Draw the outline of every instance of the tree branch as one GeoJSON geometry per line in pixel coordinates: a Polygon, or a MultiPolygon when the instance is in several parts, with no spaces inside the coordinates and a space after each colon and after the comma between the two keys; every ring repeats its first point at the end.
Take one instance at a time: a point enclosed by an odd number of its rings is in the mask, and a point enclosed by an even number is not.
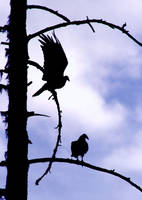
{"type": "Polygon", "coordinates": [[[28,60],[28,64],[33,66],[40,70],[43,74],[44,72],[43,66],[42,68],[37,62],[30,60],[28,60]]]}
{"type": "Polygon", "coordinates": [[[0,69],[0,81],[4,73],[8,73],[6,69],[0,69]]]}
{"type": "Polygon", "coordinates": [[[58,135],[55,147],[53,151],[52,157],[50,161],[49,162],[48,168],[46,170],[41,177],[36,180],[35,184],[38,185],[39,183],[45,175],[46,175],[50,172],[52,165],[53,162],[56,156],[57,151],[59,146],[60,146],[61,140],[61,133],[62,125],[61,116],[62,118],[61,114],[62,110],[61,112],[60,105],[58,99],[57,92],[53,90],[52,92],[51,90],[52,95],[57,107],[58,115],[58,126],[55,128],[58,128],[58,135]]]}
{"type": "Polygon", "coordinates": [[[38,5],[28,5],[27,8],[30,9],[39,9],[47,11],[59,17],[65,21],[68,22],[70,22],[70,20],[66,17],[63,15],[59,13],[58,12],[58,11],[53,10],[47,7],[38,5]]]}
{"type": "Polygon", "coordinates": [[[0,32],[3,32],[8,31],[8,27],[10,26],[7,25],[3,25],[5,26],[0,26],[0,32]]]}
{"type": "Polygon", "coordinates": [[[0,73],[7,73],[9,72],[5,69],[0,69],[0,73]]]}
{"type": "Polygon", "coordinates": [[[3,119],[4,117],[3,122],[6,123],[8,122],[8,111],[0,111],[0,113],[2,117],[3,119]]]}
{"type": "MultiPolygon", "coordinates": [[[[51,158],[39,158],[35,159],[32,159],[28,161],[29,165],[34,164],[50,162],[52,161],[53,162],[65,163],[77,165],[85,167],[93,170],[98,171],[112,175],[117,177],[125,181],[130,184],[130,185],[134,187],[141,192],[142,192],[142,188],[132,181],[131,181],[130,177],[127,177],[121,174],[116,172],[114,169],[110,170],[105,168],[99,167],[83,161],[75,160],[67,158],[53,158],[55,159],[51,158]]],[[[1,161],[0,164],[1,167],[6,167],[7,165],[6,161],[1,161]]]]}
{"type": "Polygon", "coordinates": [[[142,46],[142,43],[140,42],[128,32],[125,28],[125,26],[119,26],[103,20],[101,19],[85,19],[87,20],[82,20],[74,21],[66,22],[54,25],[41,30],[32,34],[28,35],[28,41],[33,38],[39,36],[39,35],[49,31],[57,29],[68,26],[73,25],[80,25],[87,24],[96,23],[105,25],[113,29],[116,29],[120,31],[126,35],[136,43],[140,46],[142,46]]]}
{"type": "Polygon", "coordinates": [[[57,162],[66,163],[78,165],[89,168],[90,169],[113,175],[125,181],[134,187],[141,192],[142,192],[142,188],[132,181],[131,180],[130,178],[123,175],[119,173],[115,172],[115,169],[111,170],[104,168],[100,168],[102,167],[95,166],[83,161],[84,162],[77,160],[76,160],[65,158],[39,158],[40,159],[35,159],[29,160],[29,164],[42,163],[47,162],[51,162],[52,159],[52,162],[57,162]]]}
{"type": "Polygon", "coordinates": [[[27,112],[27,117],[37,116],[50,117],[50,116],[43,114],[36,113],[33,111],[29,112],[27,112]]]}
{"type": "Polygon", "coordinates": [[[7,45],[5,46],[9,45],[9,42],[1,42],[2,45],[7,45]]]}
{"type": "Polygon", "coordinates": [[[9,86],[8,85],[0,84],[0,93],[2,93],[2,89],[3,90],[7,91],[9,86]]]}
{"type": "Polygon", "coordinates": [[[29,86],[34,82],[31,81],[27,83],[27,86],[29,86]]]}
{"type": "Polygon", "coordinates": [[[91,29],[93,32],[94,34],[95,32],[95,31],[93,27],[89,21],[88,15],[86,18],[87,18],[88,24],[91,29]]]}

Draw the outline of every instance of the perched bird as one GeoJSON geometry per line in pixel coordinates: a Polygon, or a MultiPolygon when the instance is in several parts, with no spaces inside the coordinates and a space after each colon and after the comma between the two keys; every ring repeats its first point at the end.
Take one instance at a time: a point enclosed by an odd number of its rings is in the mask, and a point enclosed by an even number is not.
{"type": "Polygon", "coordinates": [[[71,150],[72,154],[71,157],[73,157],[77,158],[78,161],[78,157],[81,156],[83,162],[83,160],[84,154],[87,153],[88,149],[88,142],[87,144],[86,139],[89,139],[87,135],[86,134],[82,134],[77,141],[73,141],[71,144],[71,150]]]}
{"type": "Polygon", "coordinates": [[[68,62],[64,51],[62,47],[60,42],[56,36],[54,32],[53,33],[53,37],[46,36],[43,34],[40,35],[40,39],[39,39],[43,53],[44,59],[43,71],[43,75],[42,80],[46,81],[46,83],[32,96],[35,96],[40,95],[43,91],[47,90],[52,91],[56,89],[59,89],[63,87],[68,79],[69,82],[69,78],[68,76],[64,76],[64,72],[67,66],[68,62]]]}

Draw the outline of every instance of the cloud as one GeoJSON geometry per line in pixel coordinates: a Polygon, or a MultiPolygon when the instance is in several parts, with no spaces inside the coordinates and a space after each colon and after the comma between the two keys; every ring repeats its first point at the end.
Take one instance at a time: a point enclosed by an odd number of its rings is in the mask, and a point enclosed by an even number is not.
{"type": "Polygon", "coordinates": [[[136,121],[141,123],[142,121],[142,105],[141,104],[137,104],[135,110],[135,116],[134,114],[135,118],[136,121]]]}
{"type": "MultiPolygon", "coordinates": [[[[77,127],[77,123],[81,125],[87,129],[103,131],[113,130],[123,126],[127,120],[128,115],[128,111],[126,107],[116,99],[107,100],[107,97],[109,97],[110,88],[116,89],[118,86],[115,81],[110,80],[113,78],[117,79],[128,76],[127,72],[123,73],[124,68],[130,69],[126,66],[115,66],[115,60],[121,61],[119,60],[123,59],[119,57],[121,50],[120,44],[117,49],[113,43],[109,44],[109,40],[105,42],[104,39],[98,41],[94,40],[94,36],[90,39],[82,41],[84,39],[77,34],[72,37],[69,43],[68,42],[64,42],[67,53],[69,64],[65,72],[65,74],[69,75],[71,81],[67,83],[65,87],[58,91],[59,95],[59,100],[61,104],[61,108],[63,111],[63,116],[65,115],[67,119],[66,122],[71,121],[68,119],[74,118],[77,127]],[[78,42],[78,45],[70,46],[71,41],[72,44],[78,42]],[[90,44],[94,41],[94,45],[90,44]]],[[[33,109],[35,107],[37,110],[46,112],[53,117],[52,118],[56,117],[56,108],[54,104],[47,100],[50,95],[49,92],[44,92],[41,96],[36,98],[30,99],[30,105],[33,109]]],[[[33,93],[40,87],[43,83],[39,82],[38,74],[31,69],[32,79],[34,79],[34,87],[30,85],[31,91],[33,93]]],[[[129,51],[126,51],[126,54],[133,55],[135,60],[135,49],[129,47],[129,51]]],[[[126,61],[128,57],[122,53],[121,53],[126,61]]]]}
{"type": "Polygon", "coordinates": [[[103,161],[103,165],[104,165],[109,168],[113,168],[125,171],[133,171],[137,172],[142,170],[142,161],[141,157],[142,153],[142,144],[141,140],[142,136],[142,132],[141,131],[137,133],[136,132],[134,138],[131,142],[130,144],[126,144],[126,143],[122,145],[118,146],[112,150],[112,152],[108,155],[106,157],[103,161]]]}
{"type": "Polygon", "coordinates": [[[113,129],[121,126],[125,122],[127,115],[127,109],[116,100],[113,101],[108,103],[105,100],[98,92],[92,89],[86,84],[82,82],[78,83],[77,82],[72,84],[68,87],[64,93],[64,95],[60,97],[60,101],[64,112],[68,113],[68,116],[71,115],[77,120],[75,121],[79,121],[90,129],[94,129],[105,130],[113,129]]]}

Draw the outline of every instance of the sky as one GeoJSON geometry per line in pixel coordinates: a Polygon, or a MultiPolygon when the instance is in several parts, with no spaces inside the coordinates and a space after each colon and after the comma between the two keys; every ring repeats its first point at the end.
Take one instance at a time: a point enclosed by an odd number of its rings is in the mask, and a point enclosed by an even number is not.
{"type": "MultiPolygon", "coordinates": [[[[94,165],[110,169],[114,169],[119,173],[131,178],[131,180],[142,187],[142,118],[142,48],[124,34],[101,24],[92,24],[95,30],[94,34],[88,25],[70,26],[56,30],[54,30],[61,43],[68,59],[68,65],[64,73],[70,77],[70,82],[66,83],[65,87],[57,91],[62,112],[62,146],[58,148],[57,157],[71,158],[71,152],[70,147],[71,141],[77,140],[82,133],[86,133],[89,138],[89,150],[84,157],[84,161],[94,165]]],[[[141,200],[142,194],[137,190],[124,181],[114,176],[78,166],[62,163],[53,163],[51,173],[44,177],[39,186],[35,186],[35,182],[44,172],[48,165],[47,163],[41,164],[32,164],[29,170],[29,189],[28,200],[35,200],[44,199],[73,200],[84,199],[93,200],[95,199],[100,200],[108,199],[113,200],[141,200]]],[[[29,0],[27,4],[39,5],[43,5],[55,10],[72,20],[82,20],[87,18],[102,19],[120,26],[127,22],[126,29],[138,40],[142,42],[141,17],[142,19],[142,0],[101,0],[97,1],[89,0],[78,0],[74,1],[56,0],[40,0],[29,0]]],[[[28,123],[27,128],[29,137],[33,144],[29,144],[29,159],[38,158],[50,157],[55,145],[58,132],[56,128],[58,122],[56,106],[54,100],[47,100],[51,94],[47,91],[36,97],[31,96],[45,83],[41,80],[43,75],[34,67],[30,66],[28,72],[28,80],[34,82],[28,88],[28,110],[43,114],[49,115],[49,118],[41,117],[35,117],[28,119],[28,123]]],[[[63,20],[53,14],[34,9],[27,11],[27,34],[31,34],[44,28],[50,26],[63,22],[63,20]]],[[[29,42],[29,53],[30,59],[37,62],[42,66],[43,64],[43,56],[37,36],[29,42]]],[[[9,14],[9,0],[0,0],[0,26],[2,26],[7,22],[7,18],[9,14]]],[[[5,125],[0,121],[0,160],[4,160],[4,153],[6,150],[6,138],[4,132],[5,125]]],[[[0,68],[3,68],[6,62],[5,54],[4,50],[5,46],[0,45],[0,68]]],[[[6,93],[2,93],[1,98],[0,110],[6,110],[8,101],[6,93]]],[[[5,185],[6,170],[1,167],[0,174],[3,180],[0,184],[0,188],[5,185]]],[[[0,41],[6,41],[6,35],[0,33],[0,41]]],[[[52,36],[52,31],[45,34],[52,36]]],[[[3,78],[2,83],[6,83],[3,78]]]]}

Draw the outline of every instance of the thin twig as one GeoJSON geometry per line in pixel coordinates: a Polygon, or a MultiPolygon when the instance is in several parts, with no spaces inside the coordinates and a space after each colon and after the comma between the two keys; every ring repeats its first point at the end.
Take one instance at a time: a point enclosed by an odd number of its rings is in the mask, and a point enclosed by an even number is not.
{"type": "Polygon", "coordinates": [[[0,26],[0,32],[3,32],[8,31],[8,25],[3,25],[5,26],[0,26]]]}
{"type": "Polygon", "coordinates": [[[9,72],[5,69],[0,69],[0,73],[7,73],[9,72]]]}
{"type": "Polygon", "coordinates": [[[53,162],[56,156],[57,151],[59,146],[60,146],[61,140],[61,133],[62,125],[61,116],[62,118],[61,114],[62,110],[61,112],[60,106],[57,95],[57,92],[53,90],[52,92],[51,90],[52,95],[57,107],[58,115],[58,126],[55,128],[58,128],[58,134],[56,144],[54,149],[53,152],[51,160],[50,159],[48,167],[41,177],[36,180],[35,184],[38,185],[42,178],[50,172],[52,165],[53,162]]]}
{"type": "Polygon", "coordinates": [[[48,115],[36,113],[33,111],[29,112],[27,112],[27,117],[39,116],[46,117],[51,117],[48,115]]]}
{"type": "Polygon", "coordinates": [[[4,117],[8,117],[8,111],[0,111],[1,116],[4,117]]]}
{"type": "Polygon", "coordinates": [[[0,81],[4,73],[8,73],[9,72],[5,69],[0,69],[0,81]]]}
{"type": "Polygon", "coordinates": [[[2,91],[3,90],[7,91],[9,86],[9,85],[0,84],[0,94],[2,91]]]}
{"type": "Polygon", "coordinates": [[[9,42],[1,42],[2,45],[9,45],[9,42]]]}
{"type": "Polygon", "coordinates": [[[58,11],[53,10],[47,7],[38,5],[28,5],[27,8],[30,9],[39,9],[47,11],[59,17],[65,21],[68,22],[70,22],[70,20],[65,16],[59,13],[58,12],[58,11]]]}
{"type": "Polygon", "coordinates": [[[140,46],[142,46],[142,43],[140,42],[127,31],[124,27],[113,24],[109,22],[105,21],[101,19],[88,19],[90,20],[86,19],[88,20],[82,20],[74,21],[66,22],[58,24],[48,27],[46,27],[46,28],[32,34],[28,35],[28,42],[31,38],[32,39],[46,32],[57,29],[68,26],[73,25],[81,25],[91,23],[97,23],[105,25],[113,29],[116,29],[120,31],[126,35],[136,43],[140,46]]]}
{"type": "Polygon", "coordinates": [[[95,31],[93,27],[89,21],[88,15],[87,18],[88,24],[91,29],[93,32],[94,34],[95,32],[95,31]]]}
{"type": "Polygon", "coordinates": [[[0,111],[0,115],[2,116],[4,124],[5,123],[9,122],[8,121],[8,111],[0,111]]]}
{"type": "Polygon", "coordinates": [[[27,83],[27,86],[29,86],[34,82],[31,81],[27,83]]]}

